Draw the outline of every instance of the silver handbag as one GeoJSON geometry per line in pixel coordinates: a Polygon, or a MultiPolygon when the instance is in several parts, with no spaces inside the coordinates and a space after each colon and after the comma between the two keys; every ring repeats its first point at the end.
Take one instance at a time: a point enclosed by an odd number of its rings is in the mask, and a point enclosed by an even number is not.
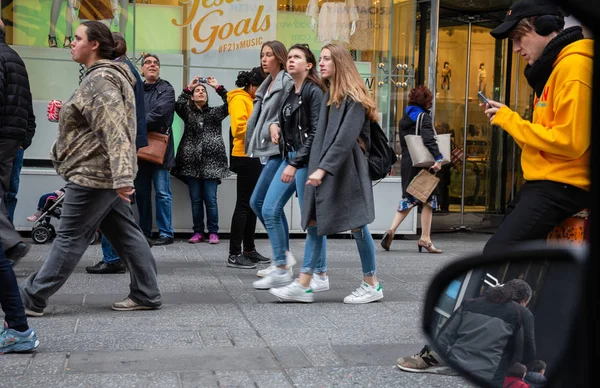
{"type": "MultiPolygon", "coordinates": [[[[424,144],[420,132],[422,124],[424,112],[419,115],[415,127],[415,135],[406,135],[405,138],[411,159],[413,167],[423,167],[427,168],[432,166],[435,162],[433,156],[424,144]]],[[[438,135],[433,127],[434,134],[439,150],[443,157],[442,166],[451,162],[451,134],[444,134],[438,135]]]]}

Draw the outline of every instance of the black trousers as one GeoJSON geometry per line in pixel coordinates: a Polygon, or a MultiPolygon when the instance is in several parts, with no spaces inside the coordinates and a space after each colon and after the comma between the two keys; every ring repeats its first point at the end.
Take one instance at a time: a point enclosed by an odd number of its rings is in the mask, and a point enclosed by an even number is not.
{"type": "Polygon", "coordinates": [[[549,232],[567,218],[588,207],[590,199],[590,193],[582,189],[573,186],[551,181],[528,181],[521,188],[514,202],[507,209],[507,215],[497,231],[487,243],[484,249],[484,253],[491,253],[511,247],[511,244],[527,241],[538,240],[545,240],[549,232]]]}
{"type": "Polygon", "coordinates": [[[12,223],[8,217],[8,209],[6,203],[6,196],[9,191],[10,184],[12,173],[12,166],[22,142],[20,139],[0,138],[0,238],[3,247],[6,251],[22,241],[20,234],[14,228],[12,223]]]}
{"type": "Polygon", "coordinates": [[[237,196],[235,209],[232,217],[230,239],[230,246],[229,251],[230,255],[237,255],[242,253],[242,241],[245,252],[250,252],[255,250],[255,233],[257,218],[250,206],[250,199],[262,170],[262,165],[259,158],[239,157],[231,156],[230,169],[237,174],[237,196]]]}

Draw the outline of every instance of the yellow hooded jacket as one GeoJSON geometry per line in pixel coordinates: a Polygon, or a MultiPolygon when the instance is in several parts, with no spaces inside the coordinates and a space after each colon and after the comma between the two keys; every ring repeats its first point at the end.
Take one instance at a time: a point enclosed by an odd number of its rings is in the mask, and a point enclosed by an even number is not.
{"type": "Polygon", "coordinates": [[[233,143],[232,156],[243,157],[247,156],[245,153],[245,138],[247,126],[247,122],[253,110],[253,98],[242,87],[228,92],[227,97],[231,126],[231,130],[233,138],[233,143]]]}
{"type": "Polygon", "coordinates": [[[492,123],[501,127],[511,135],[522,149],[521,163],[525,179],[529,181],[546,180],[568,184],[589,191],[591,186],[589,166],[590,160],[591,112],[593,56],[593,40],[583,39],[566,46],[559,54],[553,65],[553,70],[545,86],[541,96],[535,96],[532,122],[523,119],[508,107],[502,107],[497,113],[492,123]]]}

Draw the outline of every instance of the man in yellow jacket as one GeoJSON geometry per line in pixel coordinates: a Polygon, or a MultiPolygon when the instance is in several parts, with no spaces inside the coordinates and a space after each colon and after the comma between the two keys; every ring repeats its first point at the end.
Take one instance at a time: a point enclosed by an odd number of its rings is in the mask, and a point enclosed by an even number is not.
{"type": "Polygon", "coordinates": [[[535,94],[532,122],[525,120],[505,105],[491,100],[486,104],[486,113],[492,124],[500,126],[513,137],[522,150],[521,163],[526,182],[521,188],[513,211],[508,214],[494,236],[488,242],[484,251],[522,241],[545,239],[548,233],[565,219],[588,207],[590,185],[590,159],[591,113],[593,53],[593,41],[584,37],[580,26],[564,29],[564,17],[559,8],[552,4],[536,0],[520,0],[511,7],[503,23],[491,32],[496,39],[512,39],[514,52],[520,54],[528,63],[524,73],[535,94]]]}

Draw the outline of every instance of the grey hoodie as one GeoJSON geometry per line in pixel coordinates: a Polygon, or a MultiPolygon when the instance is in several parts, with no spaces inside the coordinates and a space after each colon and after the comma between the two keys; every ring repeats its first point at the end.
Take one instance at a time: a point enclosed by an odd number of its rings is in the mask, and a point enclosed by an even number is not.
{"type": "Polygon", "coordinates": [[[271,89],[267,95],[268,88],[272,79],[270,74],[260,86],[255,95],[253,111],[248,121],[245,144],[245,153],[250,157],[267,157],[280,154],[279,146],[272,143],[269,130],[270,125],[274,123],[278,123],[279,112],[282,108],[283,103],[288,91],[293,87],[293,79],[282,69],[277,75],[271,89]]]}
{"type": "Polygon", "coordinates": [[[136,137],[136,120],[135,99],[132,87],[136,81],[126,64],[108,60],[99,60],[89,68],[79,87],[68,101],[64,102],[60,111],[58,136],[51,150],[51,158],[59,175],[67,181],[86,187],[102,189],[115,189],[133,186],[133,180],[137,171],[137,160],[135,143],[136,137]]]}

